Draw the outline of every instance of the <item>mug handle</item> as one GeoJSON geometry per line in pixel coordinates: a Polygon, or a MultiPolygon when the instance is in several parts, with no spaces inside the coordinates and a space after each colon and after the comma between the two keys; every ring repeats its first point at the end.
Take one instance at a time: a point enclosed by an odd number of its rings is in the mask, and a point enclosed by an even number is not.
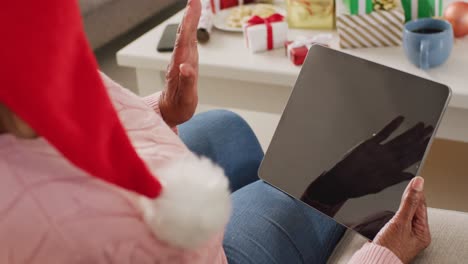
{"type": "Polygon", "coordinates": [[[429,48],[430,44],[429,40],[425,39],[421,41],[420,46],[420,62],[419,64],[421,69],[428,69],[429,67],[429,48]]]}

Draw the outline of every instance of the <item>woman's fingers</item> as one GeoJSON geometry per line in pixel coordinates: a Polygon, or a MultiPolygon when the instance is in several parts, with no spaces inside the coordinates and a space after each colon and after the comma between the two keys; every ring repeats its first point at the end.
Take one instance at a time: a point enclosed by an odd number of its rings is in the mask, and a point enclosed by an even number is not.
{"type": "Polygon", "coordinates": [[[180,46],[185,47],[183,46],[191,45],[191,42],[196,42],[196,34],[201,14],[201,1],[197,0],[189,0],[187,6],[183,20],[179,28],[179,35],[177,41],[178,42],[176,46],[180,46]]]}
{"type": "Polygon", "coordinates": [[[422,200],[416,212],[415,218],[413,222],[412,231],[412,232],[417,240],[419,246],[421,250],[426,248],[430,245],[432,240],[430,232],[429,224],[428,219],[427,208],[425,200],[424,194],[422,194],[422,200]]]}
{"type": "Polygon", "coordinates": [[[185,64],[181,64],[179,68],[180,68],[180,72],[183,77],[192,78],[194,78],[196,76],[196,72],[192,65],[183,63],[185,64]]]}
{"type": "Polygon", "coordinates": [[[429,231],[429,227],[427,210],[426,199],[424,193],[422,193],[421,196],[421,200],[419,205],[415,213],[415,215],[413,223],[413,228],[414,228],[416,232],[422,233],[427,232],[429,231]]]}
{"type": "MultiPolygon", "coordinates": [[[[201,12],[201,2],[198,0],[189,0],[187,6],[184,17],[178,29],[178,34],[171,62],[166,73],[166,88],[163,94],[163,99],[166,101],[167,111],[176,111],[185,116],[185,113],[191,112],[198,101],[196,84],[197,80],[198,62],[198,50],[196,40],[196,34],[201,12]],[[182,108],[187,105],[189,109],[182,108]]],[[[166,113],[166,116],[170,115],[166,113]]]]}
{"type": "Polygon", "coordinates": [[[184,17],[179,27],[178,34],[174,50],[171,64],[168,70],[168,74],[171,78],[171,81],[176,81],[178,77],[181,63],[182,65],[182,61],[186,61],[192,63],[194,68],[198,62],[198,53],[196,43],[196,34],[199,21],[201,13],[201,2],[197,0],[189,0],[187,6],[184,17]]]}
{"type": "Polygon", "coordinates": [[[198,70],[198,49],[196,39],[196,34],[201,12],[201,1],[197,0],[189,0],[187,6],[184,17],[178,29],[178,34],[173,53],[171,62],[168,67],[166,75],[166,87],[161,97],[160,108],[166,122],[169,126],[176,126],[186,121],[192,117],[196,109],[198,102],[197,88],[198,70]]]}
{"type": "Polygon", "coordinates": [[[424,249],[431,243],[431,239],[429,229],[427,222],[427,214],[425,202],[425,197],[423,192],[424,186],[424,178],[417,176],[408,185],[403,196],[401,205],[399,210],[395,216],[384,228],[377,236],[374,243],[385,247],[392,251],[403,263],[409,263],[424,249]]]}
{"type": "Polygon", "coordinates": [[[185,13],[184,17],[180,25],[178,30],[178,34],[175,45],[172,57],[171,63],[168,68],[167,78],[170,83],[170,88],[174,86],[173,82],[177,82],[179,75],[179,68],[182,61],[190,61],[194,64],[198,63],[198,56],[196,44],[196,34],[199,21],[201,13],[201,2],[197,0],[189,0],[185,13]]]}
{"type": "Polygon", "coordinates": [[[421,198],[423,197],[424,181],[423,177],[417,176],[411,181],[405,191],[401,205],[399,210],[397,214],[397,218],[402,221],[406,223],[412,223],[413,219],[415,216],[417,210],[421,203],[421,198]]]}
{"type": "Polygon", "coordinates": [[[193,101],[197,99],[197,73],[193,66],[189,64],[180,64],[179,92],[178,96],[182,104],[189,104],[189,105],[194,103],[193,101]]]}

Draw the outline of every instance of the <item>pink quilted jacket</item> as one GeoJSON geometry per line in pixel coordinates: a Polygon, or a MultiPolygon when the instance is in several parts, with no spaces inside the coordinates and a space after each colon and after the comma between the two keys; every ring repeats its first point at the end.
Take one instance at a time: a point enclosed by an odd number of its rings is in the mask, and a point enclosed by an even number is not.
{"type": "MultiPolygon", "coordinates": [[[[0,263],[11,264],[28,263],[109,264],[107,263],[137,264],[174,263],[189,264],[222,264],[227,262],[222,246],[222,235],[218,236],[197,251],[186,251],[170,247],[154,237],[143,221],[142,216],[136,206],[136,197],[132,194],[128,193],[99,181],[73,166],[43,139],[29,140],[22,140],[8,134],[0,135],[0,263]]],[[[188,151],[176,134],[166,125],[158,113],[157,95],[143,100],[103,76],[104,81],[121,119],[137,151],[145,162],[163,166],[188,151]]],[[[355,258],[354,263],[398,263],[398,259],[388,250],[370,245],[363,249],[355,258]]]]}

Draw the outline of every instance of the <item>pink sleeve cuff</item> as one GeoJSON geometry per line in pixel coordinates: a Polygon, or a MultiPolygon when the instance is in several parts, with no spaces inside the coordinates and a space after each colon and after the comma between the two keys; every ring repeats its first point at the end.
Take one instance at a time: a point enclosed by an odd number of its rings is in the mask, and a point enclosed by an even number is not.
{"type": "MultiPolygon", "coordinates": [[[[144,97],[143,99],[145,102],[147,104],[159,115],[162,117],[162,114],[159,105],[159,103],[162,92],[158,92],[151,95],[144,97]]],[[[176,127],[171,127],[172,131],[177,134],[178,134],[178,128],[176,127]]]]}
{"type": "Polygon", "coordinates": [[[160,115],[161,115],[161,112],[159,107],[159,103],[162,92],[158,92],[151,95],[144,97],[143,99],[154,111],[160,115]]]}
{"type": "Polygon", "coordinates": [[[372,243],[367,243],[353,256],[349,262],[349,264],[403,264],[401,261],[393,252],[386,248],[372,243]]]}

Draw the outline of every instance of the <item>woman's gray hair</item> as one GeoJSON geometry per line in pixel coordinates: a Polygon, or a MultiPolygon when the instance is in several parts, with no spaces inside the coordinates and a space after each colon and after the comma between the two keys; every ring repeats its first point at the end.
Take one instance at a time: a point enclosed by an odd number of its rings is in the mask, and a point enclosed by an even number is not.
{"type": "Polygon", "coordinates": [[[6,133],[10,133],[20,138],[34,138],[38,137],[35,131],[25,122],[13,112],[0,102],[0,134],[6,133]]]}

